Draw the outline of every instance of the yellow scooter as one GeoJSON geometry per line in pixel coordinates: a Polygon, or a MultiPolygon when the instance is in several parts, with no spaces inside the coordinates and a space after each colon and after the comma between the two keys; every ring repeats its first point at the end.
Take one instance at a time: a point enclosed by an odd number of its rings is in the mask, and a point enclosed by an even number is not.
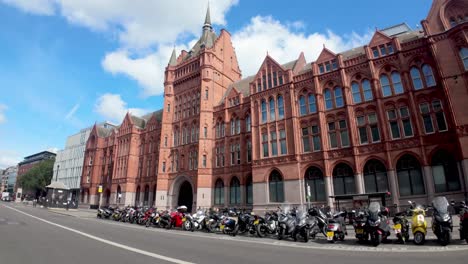
{"type": "Polygon", "coordinates": [[[426,209],[421,205],[411,201],[408,202],[411,204],[410,210],[412,213],[412,222],[411,227],[414,238],[413,241],[416,245],[421,245],[425,243],[425,237],[427,233],[427,223],[425,219],[426,211],[426,209]]]}

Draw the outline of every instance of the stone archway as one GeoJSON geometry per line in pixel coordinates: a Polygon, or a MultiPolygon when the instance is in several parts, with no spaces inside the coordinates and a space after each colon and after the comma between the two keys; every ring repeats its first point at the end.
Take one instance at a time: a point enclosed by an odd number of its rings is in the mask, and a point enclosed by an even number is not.
{"type": "Polygon", "coordinates": [[[181,185],[179,191],[177,203],[178,206],[184,205],[187,206],[188,213],[192,211],[193,197],[193,192],[191,184],[187,181],[184,181],[181,185]]]}
{"type": "Polygon", "coordinates": [[[178,198],[182,198],[181,202],[192,202],[189,204],[182,204],[187,206],[190,211],[196,203],[196,189],[192,178],[185,176],[178,176],[173,182],[170,187],[168,195],[168,201],[167,205],[169,208],[173,208],[177,207],[180,203],[178,198]],[[187,195],[187,191],[192,198],[190,201],[188,197],[184,196],[187,195]],[[185,187],[182,186],[185,185],[185,187]]]}

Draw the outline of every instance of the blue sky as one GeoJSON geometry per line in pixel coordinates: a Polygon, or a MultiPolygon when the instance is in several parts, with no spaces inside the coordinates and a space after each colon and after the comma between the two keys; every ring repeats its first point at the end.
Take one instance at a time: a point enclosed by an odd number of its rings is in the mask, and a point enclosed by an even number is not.
{"type": "MultiPolygon", "coordinates": [[[[139,114],[161,108],[163,99],[161,95],[163,72],[174,44],[178,52],[182,49],[189,49],[200,33],[207,5],[207,0],[197,1],[172,0],[168,2],[162,1],[110,0],[88,1],[40,0],[0,0],[0,168],[16,163],[25,156],[47,149],[63,149],[67,136],[97,122],[108,120],[118,123],[127,110],[139,114]]],[[[286,7],[283,1],[259,0],[255,1],[237,0],[211,0],[212,21],[216,31],[225,28],[230,32],[244,76],[254,74],[267,52],[282,63],[296,58],[304,50],[308,62],[313,61],[324,45],[337,52],[367,43],[375,30],[403,22],[414,28],[427,16],[432,0],[411,1],[395,0],[385,7],[372,0],[345,1],[341,0],[315,1],[289,1],[286,7]]]]}

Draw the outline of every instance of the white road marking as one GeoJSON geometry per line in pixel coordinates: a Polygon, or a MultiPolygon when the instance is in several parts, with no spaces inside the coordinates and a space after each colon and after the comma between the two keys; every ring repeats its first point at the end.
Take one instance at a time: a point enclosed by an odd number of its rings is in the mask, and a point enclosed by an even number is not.
{"type": "Polygon", "coordinates": [[[3,205],[6,208],[13,210],[30,217],[51,225],[56,226],[61,228],[78,234],[91,239],[110,245],[127,250],[133,252],[148,256],[154,258],[178,264],[195,264],[195,263],[169,257],[150,252],[132,247],[101,238],[97,237],[81,231],[55,223],[49,221],[35,216],[24,212],[15,208],[9,206],[3,205]]]}

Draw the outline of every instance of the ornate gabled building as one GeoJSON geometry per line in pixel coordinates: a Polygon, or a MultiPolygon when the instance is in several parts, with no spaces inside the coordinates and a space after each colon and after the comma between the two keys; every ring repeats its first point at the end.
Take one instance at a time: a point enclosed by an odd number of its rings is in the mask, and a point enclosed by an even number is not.
{"type": "Polygon", "coordinates": [[[141,149],[141,132],[128,114],[117,134],[113,134],[115,148],[127,150],[117,156],[120,168],[115,165],[109,197],[120,191],[125,194],[125,204],[134,203],[141,204],[141,193],[159,208],[168,208],[183,204],[189,207],[252,207],[256,210],[275,207],[283,203],[299,205],[307,203],[335,205],[334,196],[341,195],[389,192],[389,204],[400,204],[409,199],[427,203],[436,195],[445,195],[452,199],[467,197],[468,181],[468,110],[465,106],[468,99],[468,2],[460,0],[434,0],[427,18],[422,21],[422,29],[411,30],[405,23],[377,31],[367,45],[339,53],[324,48],[315,62],[307,63],[302,53],[293,61],[283,64],[268,55],[255,75],[242,79],[230,34],[223,29],[218,37],[212,30],[208,11],[200,39],[189,52],[183,50],[178,57],[174,50],[165,72],[164,106],[158,132],[161,143],[158,150],[158,166],[153,169],[141,149]],[[148,192],[142,181],[141,172],[146,170],[151,179],[148,192]]]}

